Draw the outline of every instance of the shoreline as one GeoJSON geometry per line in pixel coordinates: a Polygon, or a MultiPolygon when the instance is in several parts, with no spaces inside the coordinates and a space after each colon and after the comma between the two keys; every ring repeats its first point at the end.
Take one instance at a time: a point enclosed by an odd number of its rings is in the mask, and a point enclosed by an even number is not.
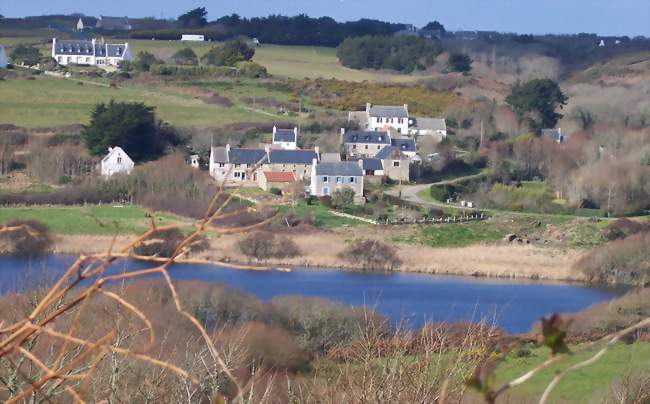
{"type": "MultiPolygon", "coordinates": [[[[391,272],[396,272],[465,277],[543,281],[556,281],[576,283],[584,283],[585,277],[571,266],[580,257],[581,250],[523,245],[477,244],[465,247],[451,247],[437,248],[399,243],[395,245],[402,265],[391,272]]],[[[363,267],[344,261],[337,257],[338,253],[344,249],[350,240],[338,233],[326,231],[320,231],[304,234],[287,235],[301,248],[302,256],[284,259],[252,260],[240,253],[237,244],[243,235],[232,235],[210,239],[210,248],[206,251],[187,258],[197,263],[246,267],[255,266],[281,269],[293,267],[316,268],[363,272],[363,267]]],[[[73,255],[106,253],[114,238],[105,236],[57,235],[53,253],[73,255]]],[[[134,237],[120,236],[115,241],[113,251],[117,251],[134,237]]]]}

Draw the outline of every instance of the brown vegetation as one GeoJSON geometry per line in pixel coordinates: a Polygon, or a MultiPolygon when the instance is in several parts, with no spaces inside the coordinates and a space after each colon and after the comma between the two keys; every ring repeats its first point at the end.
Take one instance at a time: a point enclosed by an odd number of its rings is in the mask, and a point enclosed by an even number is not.
{"type": "Polygon", "coordinates": [[[355,242],[338,255],[339,257],[349,262],[359,263],[364,270],[393,270],[401,265],[401,261],[398,257],[396,248],[392,246],[376,240],[361,240],[355,242]]]}
{"type": "Polygon", "coordinates": [[[300,255],[300,248],[290,239],[283,236],[279,236],[269,232],[253,232],[245,238],[239,241],[238,246],[241,252],[248,257],[258,260],[262,260],[272,258],[282,259],[295,257],[300,255]]]}
{"type": "Polygon", "coordinates": [[[50,250],[54,241],[47,226],[37,221],[31,220],[16,220],[0,225],[0,255],[35,256],[47,254],[50,250]]]}

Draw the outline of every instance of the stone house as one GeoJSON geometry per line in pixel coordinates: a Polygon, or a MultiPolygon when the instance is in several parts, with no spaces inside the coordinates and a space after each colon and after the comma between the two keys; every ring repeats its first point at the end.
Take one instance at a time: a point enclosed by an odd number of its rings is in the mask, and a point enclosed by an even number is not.
{"type": "Polygon", "coordinates": [[[411,178],[411,167],[412,159],[402,151],[399,147],[393,146],[387,146],[379,152],[374,158],[381,161],[383,169],[383,175],[395,181],[404,181],[409,182],[411,178]]]}
{"type": "Polygon", "coordinates": [[[391,141],[391,146],[398,148],[404,155],[412,159],[417,159],[417,147],[415,139],[411,138],[392,138],[391,141]]]}
{"type": "Polygon", "coordinates": [[[109,177],[113,175],[122,173],[126,174],[130,174],[134,167],[134,162],[121,147],[117,146],[108,149],[108,154],[101,160],[100,167],[101,175],[105,177],[109,177]]]}
{"type": "Polygon", "coordinates": [[[409,133],[413,135],[422,136],[432,136],[439,141],[441,141],[447,137],[447,133],[446,120],[443,118],[419,118],[415,117],[410,119],[410,124],[409,133]]]}
{"type": "Polygon", "coordinates": [[[314,168],[311,175],[310,191],[311,195],[320,197],[330,195],[337,190],[348,188],[352,189],[355,195],[355,202],[359,203],[363,203],[364,180],[362,164],[362,160],[356,161],[330,162],[319,162],[314,159],[313,164],[314,168]]]}
{"type": "Polygon", "coordinates": [[[288,190],[291,186],[295,184],[298,180],[295,175],[291,172],[283,172],[263,171],[261,175],[258,176],[258,184],[261,189],[268,192],[272,188],[277,188],[282,190],[283,192],[288,190]]]}
{"type": "Polygon", "coordinates": [[[341,131],[342,143],[345,153],[348,159],[353,159],[367,157],[372,157],[378,152],[386,146],[391,145],[391,139],[390,132],[372,131],[345,131],[343,128],[341,131]]]}
{"type": "Polygon", "coordinates": [[[268,158],[265,166],[265,170],[277,172],[292,172],[298,180],[302,180],[311,176],[313,160],[320,160],[319,153],[319,149],[315,148],[314,150],[304,150],[300,149],[296,150],[270,149],[267,150],[268,158]]]}
{"type": "Polygon", "coordinates": [[[268,158],[266,150],[262,149],[236,148],[231,148],[229,144],[224,147],[212,147],[210,155],[209,172],[214,179],[227,185],[231,185],[243,183],[246,185],[254,186],[258,185],[258,176],[261,175],[263,164],[267,164],[268,158]]]}

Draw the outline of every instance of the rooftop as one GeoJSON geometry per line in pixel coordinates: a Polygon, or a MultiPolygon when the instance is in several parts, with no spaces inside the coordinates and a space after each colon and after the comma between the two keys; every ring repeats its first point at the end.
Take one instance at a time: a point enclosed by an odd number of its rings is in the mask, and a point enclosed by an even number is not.
{"type": "Polygon", "coordinates": [[[374,105],[370,105],[368,112],[369,115],[375,117],[401,118],[408,118],[408,112],[405,106],[394,106],[374,105]]]}
{"type": "Polygon", "coordinates": [[[297,142],[297,136],[294,130],[295,129],[278,129],[274,132],[273,137],[273,142],[297,142]]]}
{"type": "Polygon", "coordinates": [[[318,154],[313,150],[292,150],[276,149],[274,150],[270,150],[268,156],[269,163],[274,164],[303,164],[310,165],[313,163],[313,159],[318,159],[318,154]]]}
{"type": "Polygon", "coordinates": [[[357,143],[380,144],[390,144],[390,135],[388,132],[370,131],[347,131],[344,135],[343,143],[357,143]]]}
{"type": "Polygon", "coordinates": [[[263,174],[268,182],[273,183],[278,183],[295,182],[296,180],[294,173],[290,172],[269,172],[265,171],[263,174]]]}
{"type": "Polygon", "coordinates": [[[316,165],[315,171],[316,175],[323,175],[334,176],[338,175],[343,176],[363,176],[362,170],[358,162],[354,161],[345,161],[343,162],[322,162],[316,165]]]}

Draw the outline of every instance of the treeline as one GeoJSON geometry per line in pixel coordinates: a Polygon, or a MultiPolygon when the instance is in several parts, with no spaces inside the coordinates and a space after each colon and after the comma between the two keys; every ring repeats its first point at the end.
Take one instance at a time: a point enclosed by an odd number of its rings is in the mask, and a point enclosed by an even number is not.
{"type": "Polygon", "coordinates": [[[340,44],[337,50],[337,55],[340,61],[344,66],[356,69],[368,68],[377,69],[389,69],[408,73],[417,70],[423,70],[435,63],[435,59],[442,51],[439,41],[425,39],[413,36],[369,36],[347,38],[340,44]]]}

